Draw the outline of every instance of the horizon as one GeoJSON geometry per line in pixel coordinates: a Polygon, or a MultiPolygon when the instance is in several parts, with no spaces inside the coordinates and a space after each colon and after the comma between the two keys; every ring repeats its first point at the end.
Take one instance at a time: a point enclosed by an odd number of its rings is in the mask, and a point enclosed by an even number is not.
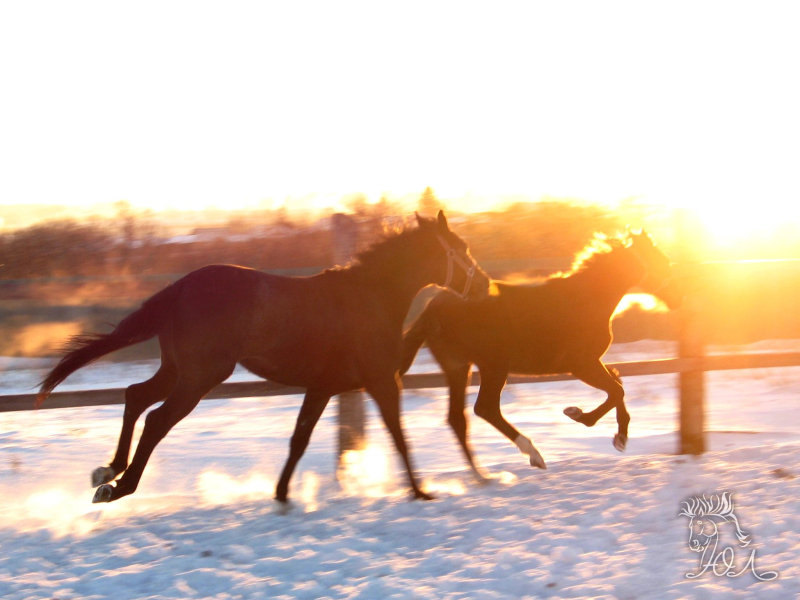
{"type": "MultiPolygon", "coordinates": [[[[467,219],[480,215],[500,215],[518,210],[533,210],[537,204],[552,203],[596,208],[608,215],[623,219],[628,230],[646,230],[657,233],[662,244],[666,240],[681,245],[692,244],[688,255],[711,256],[716,260],[724,258],[729,251],[737,261],[749,258],[791,259],[800,257],[790,240],[800,237],[800,207],[783,207],[780,221],[769,210],[754,214],[747,206],[727,207],[726,219],[717,219],[717,212],[706,207],[673,206],[650,203],[641,198],[625,198],[613,203],[591,202],[578,198],[545,196],[532,199],[520,194],[481,200],[472,196],[471,203],[459,198],[442,198],[432,189],[436,201],[450,218],[467,219]]],[[[383,196],[379,199],[371,199],[362,194],[349,194],[341,198],[338,203],[318,208],[263,205],[228,208],[213,205],[195,209],[175,207],[160,210],[138,207],[124,201],[96,205],[76,206],[59,204],[5,205],[0,212],[0,236],[31,228],[61,222],[108,224],[131,217],[158,226],[163,234],[187,234],[199,228],[232,226],[240,228],[248,217],[255,219],[254,225],[262,225],[273,219],[286,220],[300,227],[310,227],[337,212],[356,215],[383,214],[384,208],[372,213],[369,209],[386,200],[390,211],[383,216],[410,217],[417,211],[427,214],[420,202],[424,192],[401,197],[383,196]]]]}

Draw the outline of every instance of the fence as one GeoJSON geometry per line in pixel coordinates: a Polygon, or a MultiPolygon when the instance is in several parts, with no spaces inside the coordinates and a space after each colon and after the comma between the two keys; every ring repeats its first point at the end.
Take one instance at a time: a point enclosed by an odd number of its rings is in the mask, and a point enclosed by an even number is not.
{"type": "MultiPolygon", "coordinates": [[[[730,370],[800,366],[800,352],[774,352],[770,353],[757,353],[714,355],[695,358],[671,358],[628,362],[608,363],[609,367],[616,368],[622,377],[730,370]]],[[[106,388],[72,391],[54,391],[40,410],[120,404],[124,403],[124,388],[106,388]]],[[[265,380],[224,382],[205,395],[204,400],[248,397],[265,397],[306,393],[304,388],[287,386],[265,380]]],[[[402,379],[403,389],[421,389],[446,387],[447,383],[443,373],[427,373],[423,374],[406,374],[402,379]]],[[[34,406],[35,394],[0,395],[0,412],[32,410],[34,406]]],[[[566,374],[549,375],[510,375],[508,384],[534,383],[572,380],[573,376],[566,374]]],[[[470,385],[480,385],[480,375],[477,371],[472,373],[470,385]]]]}
{"type": "MultiPolygon", "coordinates": [[[[716,355],[696,357],[684,357],[631,362],[612,363],[608,365],[617,369],[622,377],[668,374],[693,375],[710,371],[776,367],[800,366],[800,352],[778,352],[716,355]]],[[[702,415],[704,411],[702,397],[681,398],[681,426],[679,452],[684,453],[701,453],[705,447],[702,415]],[[698,413],[702,416],[699,422],[693,420],[698,413]]],[[[56,391],[48,399],[42,409],[95,406],[124,403],[124,388],[75,391],[56,391]]],[[[305,393],[303,388],[285,386],[264,380],[223,383],[212,390],[204,399],[217,399],[247,397],[261,397],[305,393]]],[[[402,379],[404,389],[417,389],[446,387],[447,383],[443,374],[439,373],[406,374],[402,379]]],[[[28,410],[33,408],[35,394],[0,396],[0,412],[28,410]]],[[[513,375],[509,377],[509,384],[529,383],[571,380],[571,375],[561,375],[533,376],[513,375]]],[[[474,371],[471,385],[480,385],[480,374],[474,371]]]]}

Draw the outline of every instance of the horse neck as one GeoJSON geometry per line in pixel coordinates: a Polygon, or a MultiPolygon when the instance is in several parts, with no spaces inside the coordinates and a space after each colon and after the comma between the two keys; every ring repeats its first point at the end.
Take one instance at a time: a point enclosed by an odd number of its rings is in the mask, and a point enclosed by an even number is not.
{"type": "Polygon", "coordinates": [[[626,293],[641,279],[643,268],[640,262],[634,257],[630,255],[628,249],[617,249],[608,255],[598,257],[595,262],[573,276],[576,282],[586,295],[594,297],[599,305],[610,317],[626,293]]]}
{"type": "Polygon", "coordinates": [[[424,256],[417,257],[410,252],[408,257],[396,256],[382,264],[375,261],[362,265],[352,267],[365,284],[387,308],[392,316],[396,317],[402,323],[414,298],[421,289],[434,282],[433,276],[429,273],[424,256]]]}

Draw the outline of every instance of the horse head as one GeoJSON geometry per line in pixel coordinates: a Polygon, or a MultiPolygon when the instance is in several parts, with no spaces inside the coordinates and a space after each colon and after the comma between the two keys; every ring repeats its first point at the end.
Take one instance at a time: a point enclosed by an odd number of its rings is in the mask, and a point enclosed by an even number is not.
{"type": "Polygon", "coordinates": [[[678,308],[682,301],[683,293],[673,275],[672,267],[668,258],[655,244],[650,236],[645,231],[638,234],[630,233],[627,247],[643,268],[643,274],[638,286],[646,292],[659,298],[671,309],[678,308]]]}
{"type": "Polygon", "coordinates": [[[436,258],[434,282],[453,291],[457,295],[465,299],[481,299],[488,295],[490,280],[488,276],[480,267],[470,254],[467,244],[456,234],[450,229],[443,211],[439,211],[437,219],[428,219],[416,214],[419,229],[431,237],[430,246],[434,250],[436,258]]]}

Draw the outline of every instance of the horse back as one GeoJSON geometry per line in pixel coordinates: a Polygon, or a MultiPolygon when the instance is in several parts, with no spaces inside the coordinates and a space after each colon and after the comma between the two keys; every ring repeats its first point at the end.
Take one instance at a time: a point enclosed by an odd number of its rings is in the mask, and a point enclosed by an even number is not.
{"type": "Polygon", "coordinates": [[[440,355],[449,354],[462,361],[518,373],[541,374],[568,372],[579,362],[600,357],[612,341],[608,317],[595,310],[590,302],[585,303],[576,295],[568,293],[561,280],[538,285],[503,285],[498,287],[499,293],[481,301],[463,302],[448,294],[441,294],[434,299],[426,310],[430,319],[437,325],[429,328],[428,344],[440,349],[440,355]]]}
{"type": "Polygon", "coordinates": [[[176,313],[176,334],[172,343],[180,351],[195,353],[205,348],[207,352],[240,363],[258,375],[284,384],[330,390],[336,392],[362,387],[365,372],[390,368],[399,361],[400,324],[393,336],[368,289],[362,289],[348,271],[326,272],[310,277],[284,277],[236,266],[216,265],[193,272],[182,281],[179,309],[176,313]]]}
{"type": "Polygon", "coordinates": [[[511,286],[501,294],[510,359],[510,371],[515,372],[537,374],[568,372],[578,363],[599,358],[607,349],[611,341],[609,315],[598,309],[598,305],[593,298],[576,293],[570,287],[571,281],[556,279],[537,286],[511,286]]]}

